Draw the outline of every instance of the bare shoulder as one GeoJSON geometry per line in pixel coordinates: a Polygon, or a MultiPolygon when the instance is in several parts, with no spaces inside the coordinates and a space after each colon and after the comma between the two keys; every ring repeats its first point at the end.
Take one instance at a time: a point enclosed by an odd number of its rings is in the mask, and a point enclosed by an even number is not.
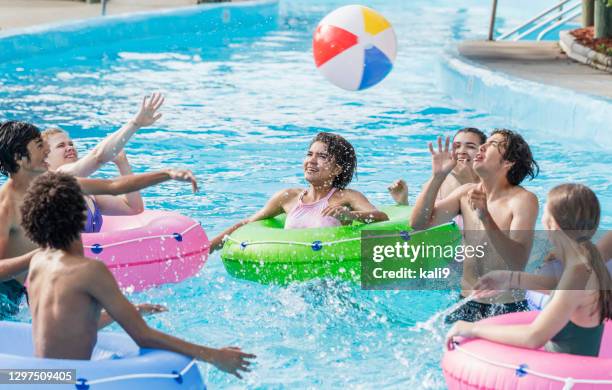
{"type": "Polygon", "coordinates": [[[538,207],[538,200],[537,196],[533,193],[520,186],[517,186],[511,195],[511,202],[510,200],[511,205],[522,208],[529,207],[538,207]]]}
{"type": "Polygon", "coordinates": [[[73,265],[75,265],[75,269],[79,274],[79,279],[88,286],[102,282],[110,276],[112,279],[112,275],[105,264],[101,261],[82,257],[73,256],[70,260],[73,265]]]}
{"type": "Polygon", "coordinates": [[[351,189],[346,188],[344,189],[338,189],[333,196],[336,197],[343,199],[350,199],[365,198],[365,195],[364,195],[359,191],[351,189]]]}
{"type": "Polygon", "coordinates": [[[278,201],[281,204],[283,204],[294,199],[300,195],[304,190],[300,188],[287,188],[289,189],[284,189],[277,192],[271,197],[271,201],[272,200],[278,201]]]}

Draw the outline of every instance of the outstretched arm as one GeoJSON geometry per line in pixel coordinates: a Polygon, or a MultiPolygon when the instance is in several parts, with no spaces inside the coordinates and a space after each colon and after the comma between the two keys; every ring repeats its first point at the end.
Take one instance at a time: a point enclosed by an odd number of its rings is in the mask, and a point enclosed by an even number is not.
{"type": "Polygon", "coordinates": [[[168,169],[151,173],[147,173],[128,176],[124,176],[114,179],[109,180],[81,178],[77,179],[84,193],[90,195],[119,195],[136,191],[170,180],[182,181],[191,183],[193,191],[197,193],[197,182],[192,172],[188,170],[181,170],[168,169]]]}
{"type": "Polygon", "coordinates": [[[113,160],[122,150],[134,133],[143,127],[149,126],[156,122],[161,116],[161,113],[157,113],[164,101],[164,97],[159,93],[154,93],[151,97],[145,96],[137,114],[117,131],[108,136],[91,151],[74,163],[66,164],[60,167],[59,171],[66,172],[78,177],[87,177],[95,172],[103,165],[113,160]]]}
{"type": "Polygon", "coordinates": [[[531,324],[517,325],[502,325],[484,324],[480,322],[470,323],[463,321],[456,322],[447,335],[447,346],[454,336],[458,336],[471,338],[476,337],[485,339],[495,342],[507,344],[519,347],[535,349],[541,347],[555,335],[569,322],[572,315],[578,307],[584,292],[584,284],[590,273],[585,267],[567,272],[574,272],[573,280],[566,283],[562,280],[558,289],[551,300],[544,309],[531,324]]]}
{"type": "Polygon", "coordinates": [[[232,347],[217,349],[191,343],[150,328],[143,319],[134,306],[125,297],[121,292],[113,276],[103,263],[93,260],[89,266],[87,284],[88,292],[119,324],[141,348],[162,349],[172,351],[204,361],[214,365],[221,370],[240,377],[240,371],[249,371],[248,367],[251,363],[248,359],[256,358],[253,354],[244,353],[238,348],[232,347]]]}
{"type": "MultiPolygon", "coordinates": [[[[150,315],[167,311],[166,307],[162,305],[150,304],[138,304],[134,305],[140,315],[143,316],[150,315]]],[[[99,330],[114,323],[114,319],[110,316],[106,310],[102,310],[100,316],[98,323],[98,330],[99,330]]]]}
{"type": "Polygon", "coordinates": [[[284,212],[283,205],[288,196],[288,190],[283,190],[274,194],[262,208],[250,217],[243,220],[226,229],[211,240],[210,254],[223,247],[224,239],[227,236],[231,235],[235,230],[248,223],[274,217],[283,213],[284,212]]]}
{"type": "MultiPolygon", "coordinates": [[[[96,196],[96,201],[101,210],[104,215],[133,215],[138,214],[144,211],[144,202],[139,192],[133,192],[120,196],[116,196],[100,195],[96,196]]],[[[129,176],[133,174],[130,164],[124,151],[122,151],[113,161],[117,166],[122,177],[123,176],[129,176]]]]}

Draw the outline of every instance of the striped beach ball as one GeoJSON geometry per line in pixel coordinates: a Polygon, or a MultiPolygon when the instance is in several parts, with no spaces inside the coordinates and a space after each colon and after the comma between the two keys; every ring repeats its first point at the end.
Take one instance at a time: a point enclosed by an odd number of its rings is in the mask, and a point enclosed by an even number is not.
{"type": "Polygon", "coordinates": [[[320,72],[332,83],[341,88],[352,91],[366,89],[378,83],[385,78],[392,68],[396,55],[397,42],[395,33],[390,23],[379,13],[369,8],[358,5],[349,5],[336,9],[321,20],[314,34],[313,43],[313,52],[315,63],[320,72]]]}

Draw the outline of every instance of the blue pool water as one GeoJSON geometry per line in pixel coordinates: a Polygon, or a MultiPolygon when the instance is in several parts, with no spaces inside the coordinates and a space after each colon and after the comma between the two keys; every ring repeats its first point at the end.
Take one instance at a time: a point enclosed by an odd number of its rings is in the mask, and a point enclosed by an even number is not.
{"type": "MultiPolygon", "coordinates": [[[[192,32],[129,40],[0,63],[0,118],[29,120],[43,127],[58,125],[68,130],[77,141],[81,154],[132,116],[143,92],[161,90],[167,94],[162,120],[152,128],[139,131],[126,150],[137,172],[171,166],[191,168],[200,180],[202,192],[194,196],[184,184],[168,183],[144,191],[147,208],[175,210],[199,220],[211,236],[257,210],[271,194],[282,188],[303,185],[301,162],[310,138],[319,131],[339,132],[355,145],[359,158],[358,179],[352,185],[380,204],[390,201],[385,187],[396,178],[405,177],[411,188],[411,201],[431,170],[425,142],[468,125],[488,130],[505,125],[494,113],[477,112],[439,91],[437,70],[441,52],[458,40],[485,35],[489,3],[467,0],[449,5],[448,1],[371,1],[367,4],[385,14],[396,28],[400,48],[395,69],[381,85],[361,93],[343,92],[322,79],[313,65],[310,48],[312,31],[321,17],[338,6],[350,2],[332,0],[294,1],[281,1],[275,20],[265,26],[226,33],[200,34],[196,22],[192,32]]],[[[445,328],[438,322],[423,324],[433,315],[452,304],[458,295],[432,291],[363,291],[353,284],[321,280],[287,287],[265,286],[230,278],[215,253],[198,276],[177,285],[163,287],[130,297],[134,301],[164,303],[171,311],[147,320],[155,327],[198,342],[216,346],[238,345],[259,355],[254,371],[242,382],[202,365],[201,369],[210,388],[314,388],[377,387],[438,389],[445,388],[439,362],[443,352],[442,337],[445,328]]],[[[538,179],[525,185],[543,200],[548,189],[561,182],[576,181],[590,185],[599,195],[603,208],[602,227],[609,228],[612,223],[609,168],[612,155],[605,151],[592,152],[591,146],[542,135],[537,128],[519,128],[531,145],[542,170],[538,179]]],[[[505,10],[508,26],[522,19],[518,8],[505,10]]],[[[115,173],[109,168],[102,171],[102,176],[115,173]]]]}

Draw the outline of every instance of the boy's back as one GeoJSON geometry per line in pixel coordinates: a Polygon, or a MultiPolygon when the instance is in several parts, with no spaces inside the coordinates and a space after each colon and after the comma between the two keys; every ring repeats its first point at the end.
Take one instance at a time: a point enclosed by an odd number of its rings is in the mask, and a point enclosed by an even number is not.
{"type": "Polygon", "coordinates": [[[236,347],[213,348],[191,343],[155,330],[148,326],[136,309],[121,292],[112,274],[104,264],[84,257],[81,235],[85,222],[86,206],[82,192],[75,178],[64,173],[47,173],[35,179],[29,188],[21,208],[23,226],[29,238],[41,247],[41,251],[32,258],[28,277],[33,325],[33,338],[36,356],[48,358],[73,359],[89,359],[95,345],[101,308],[122,327],[141,348],[163,349],[183,354],[209,363],[240,378],[240,371],[249,371],[250,360],[256,355],[245,353],[236,347]]]}
{"type": "Polygon", "coordinates": [[[97,327],[101,310],[100,304],[88,293],[87,288],[95,279],[94,272],[98,261],[71,254],[64,250],[52,249],[47,249],[34,256],[31,262],[28,280],[28,289],[30,297],[33,326],[33,336],[36,356],[47,358],[78,359],[89,359],[97,339],[97,327]]]}

